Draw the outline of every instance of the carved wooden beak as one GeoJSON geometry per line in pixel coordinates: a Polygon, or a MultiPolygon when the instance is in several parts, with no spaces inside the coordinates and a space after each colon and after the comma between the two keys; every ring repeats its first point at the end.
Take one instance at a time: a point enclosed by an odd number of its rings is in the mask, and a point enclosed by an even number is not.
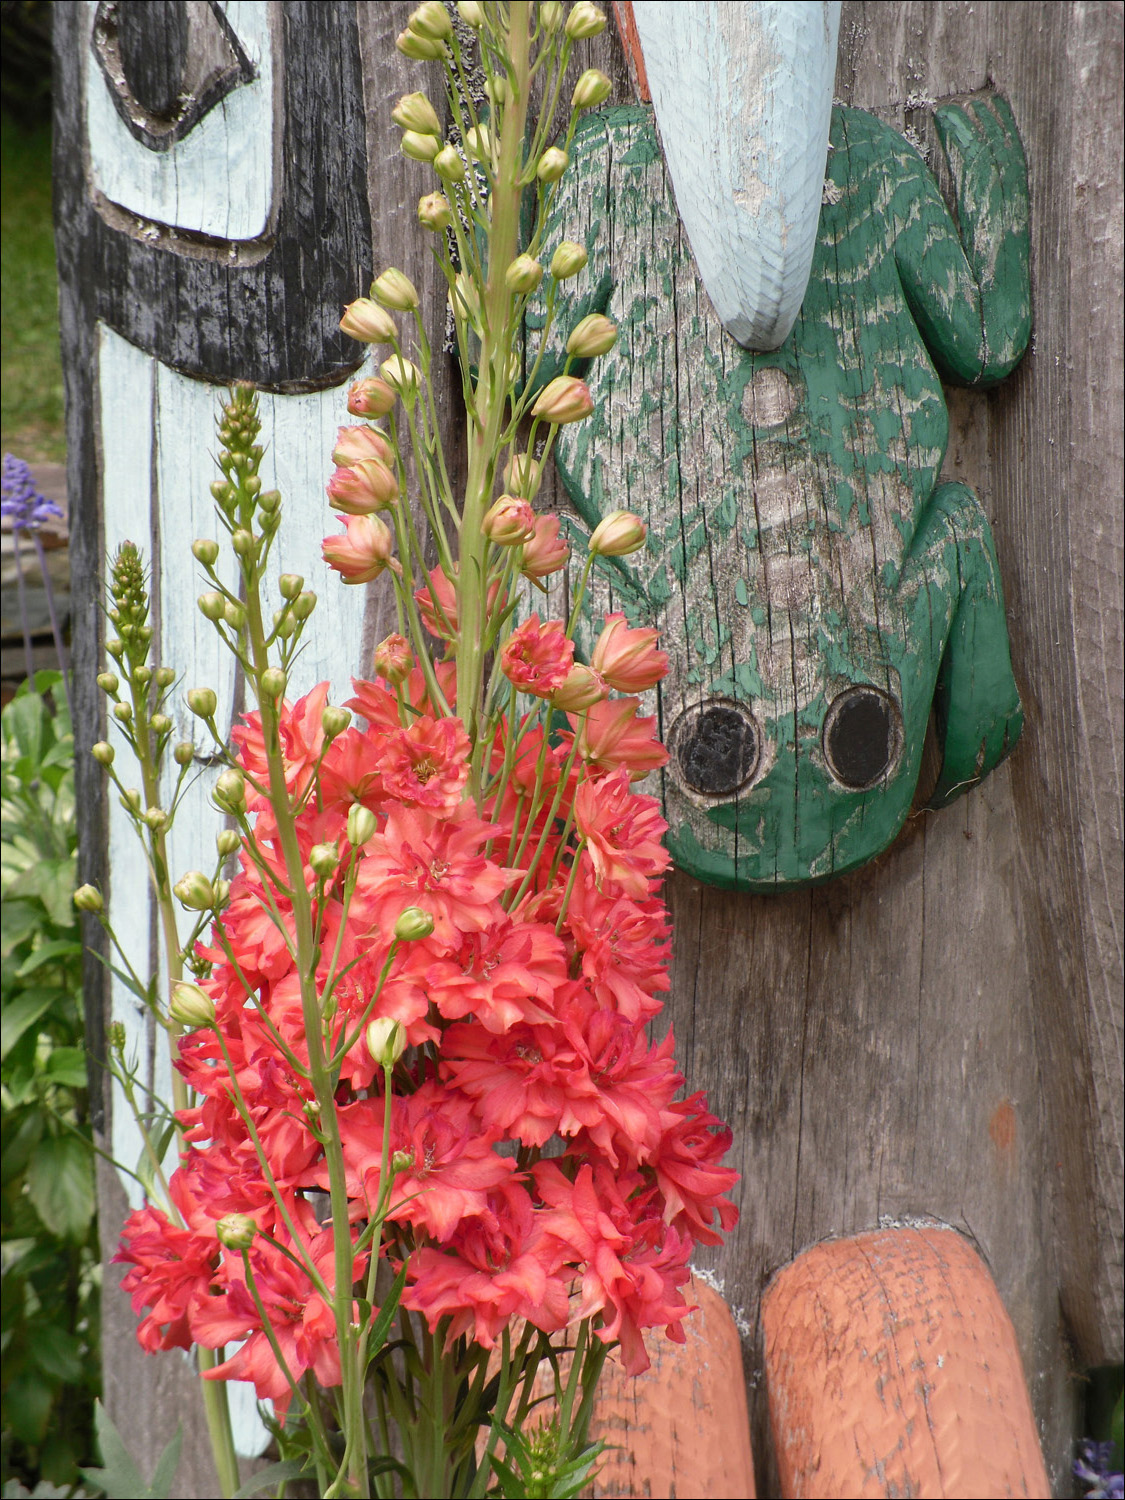
{"type": "Polygon", "coordinates": [[[824,184],[840,14],[840,0],[759,0],[743,4],[633,0],[633,19],[676,201],[704,284],[723,327],[743,346],[760,352],[779,348],[794,325],[809,278],[824,184]]]}

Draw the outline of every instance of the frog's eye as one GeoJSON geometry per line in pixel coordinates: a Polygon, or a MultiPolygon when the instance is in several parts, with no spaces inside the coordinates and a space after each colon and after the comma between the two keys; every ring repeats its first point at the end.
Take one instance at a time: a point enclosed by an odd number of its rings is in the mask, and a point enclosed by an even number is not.
{"type": "Polygon", "coordinates": [[[840,784],[850,790],[866,790],[885,779],[901,756],[903,737],[901,714],[896,704],[886,693],[869,686],[856,686],[847,689],[834,699],[825,718],[823,733],[824,753],[831,773],[840,784]]]}
{"type": "Polygon", "coordinates": [[[753,717],[740,705],[721,700],[689,708],[673,723],[669,736],[669,751],[678,779],[691,790],[706,796],[725,796],[738,792],[753,778],[760,760],[761,736],[753,717]]]}

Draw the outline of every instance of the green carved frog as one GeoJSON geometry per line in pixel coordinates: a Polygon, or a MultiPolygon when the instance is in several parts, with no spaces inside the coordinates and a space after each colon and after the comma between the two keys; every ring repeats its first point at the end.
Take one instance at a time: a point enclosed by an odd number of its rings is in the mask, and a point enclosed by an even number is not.
{"type": "Polygon", "coordinates": [[[658,625],[674,664],[656,704],[671,756],[662,787],[671,850],[679,866],[713,884],[765,891],[828,879],[873,859],[898,835],[915,796],[928,720],[935,709],[942,764],[930,805],[941,806],[976,784],[1014,747],[1022,724],[993,539],[981,504],[965,485],[938,482],[950,428],[941,380],[982,387],[1006,377],[1024,352],[1030,332],[1027,167],[1009,105],[994,93],[940,105],[934,120],[953,175],[958,223],[917,149],[891,128],[859,110],[835,108],[816,255],[799,319],[776,353],[750,354],[723,332],[699,280],[664,171],[650,109],[615,107],[583,122],[546,240],[583,239],[606,275],[592,288],[561,286],[555,324],[565,333],[586,311],[605,310],[622,328],[616,348],[585,371],[598,406],[590,420],[561,430],[555,454],[568,497],[587,526],[619,506],[638,511],[649,524],[647,550],[610,566],[597,607],[623,609],[633,623],[658,625]]]}

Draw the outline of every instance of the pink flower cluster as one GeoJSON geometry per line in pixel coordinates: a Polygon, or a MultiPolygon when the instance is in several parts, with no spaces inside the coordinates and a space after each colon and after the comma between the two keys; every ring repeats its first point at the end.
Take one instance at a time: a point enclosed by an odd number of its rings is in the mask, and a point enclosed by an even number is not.
{"type": "MultiPolygon", "coordinates": [[[[281,741],[310,893],[322,888],[308,861],[315,846],[336,845],[340,862],[315,905],[319,990],[328,990],[333,1046],[355,1038],[342,1058],[336,1099],[353,1233],[358,1240],[380,1200],[385,1145],[395,1168],[380,1253],[408,1271],[403,1305],[489,1348],[513,1318],[552,1333],[591,1317],[602,1341],[619,1343],[629,1373],[647,1367],[643,1330],[659,1326],[681,1340],[687,1263],[695,1243],[715,1243],[737,1214],[727,1195],[737,1175],[720,1164],[731,1137],[698,1094],[684,1100],[670,1033],[654,1044],[645,1035],[667,989],[668,920],[656,887],[668,863],[658,805],[630,782],[667,758],[636,698],[600,698],[551,741],[536,713],[501,723],[485,759],[492,778],[482,806],[466,797],[471,745],[460,719],[436,713],[417,667],[396,688],[387,679],[357,682],[349,706],[364,720],[324,743],[325,685],[283,710],[281,741]],[[363,1040],[367,1018],[397,1020],[410,1047],[395,1068],[389,1144],[384,1139],[383,1073],[363,1040]],[[395,922],[411,906],[433,917],[428,937],[395,943],[395,922]],[[348,817],[357,803],[374,815],[375,832],[353,854],[348,817]]],[[[250,1380],[283,1411],[293,1394],[266,1332],[264,1309],[293,1378],[311,1370],[324,1386],[340,1381],[333,1320],[333,1229],[316,1210],[329,1186],[312,1087],[285,1058],[309,1059],[281,857],[268,801],[251,795],[256,859],[246,850],[207,956],[217,1024],[183,1039],[180,1067],[200,1102],[182,1118],[189,1144],[170,1187],[182,1224],[148,1206],[128,1218],[121,1251],[145,1349],[245,1343],[212,1376],[250,1380]],[[254,1219],[248,1286],[242,1255],[221,1245],[215,1223],[233,1213],[254,1219]]],[[[503,649],[503,669],[519,690],[552,694],[572,670],[572,648],[560,626],[533,620],[517,629],[503,649]]],[[[648,632],[630,631],[613,616],[591,670],[602,686],[640,691],[665,668],[648,632]]],[[[237,735],[248,794],[267,769],[259,720],[252,714],[237,735]]],[[[439,600],[435,581],[428,616],[444,633],[457,604],[452,590],[439,600]]],[[[452,665],[435,668],[447,702],[455,700],[452,665]]]]}

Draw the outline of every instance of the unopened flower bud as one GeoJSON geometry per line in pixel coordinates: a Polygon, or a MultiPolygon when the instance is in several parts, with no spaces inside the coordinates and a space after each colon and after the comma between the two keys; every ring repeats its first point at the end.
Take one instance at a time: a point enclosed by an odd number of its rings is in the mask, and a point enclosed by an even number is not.
{"type": "Polygon", "coordinates": [[[452,23],[444,4],[439,0],[425,0],[410,15],[408,23],[410,30],[416,34],[430,39],[443,40],[452,34],[452,23]]]}
{"type": "Polygon", "coordinates": [[[111,1021],[106,1028],[106,1037],[110,1051],[117,1055],[122,1055],[126,1046],[127,1036],[124,1024],[119,1021],[111,1021]]]}
{"type": "Polygon", "coordinates": [[[215,623],[223,617],[227,602],[224,596],[216,591],[210,591],[199,596],[198,607],[205,617],[215,623]]]}
{"type": "Polygon", "coordinates": [[[512,494],[524,497],[534,495],[537,491],[541,475],[541,467],[531,454],[526,452],[512,455],[506,468],[504,478],[506,487],[512,494]]]}
{"type": "Polygon", "coordinates": [[[430,163],[436,156],[441,148],[441,142],[436,135],[405,130],[400,140],[400,151],[410,159],[430,163]]]}
{"type": "Polygon", "coordinates": [[[477,30],[483,23],[484,17],[482,5],[476,0],[458,0],[457,9],[459,15],[463,22],[472,29],[477,30]]]}
{"type": "Polygon", "coordinates": [[[373,296],[385,307],[400,311],[411,311],[419,306],[419,295],[412,282],[402,272],[395,268],[388,268],[373,282],[371,290],[373,296]]]}
{"type": "Polygon", "coordinates": [[[215,900],[215,893],[211,881],[200,871],[194,870],[186,873],[173,887],[174,893],[187,910],[204,911],[212,908],[215,900]]]}
{"type": "Polygon", "coordinates": [[[113,763],[115,756],[115,751],[112,745],[104,741],[98,741],[91,748],[91,755],[103,767],[107,768],[113,763]]]}
{"type": "Polygon", "coordinates": [[[329,481],[326,491],[333,508],[348,515],[368,515],[391,506],[398,500],[400,494],[398,477],[394,470],[380,459],[372,457],[336,469],[329,481]]]}
{"type": "Polygon", "coordinates": [[[411,1170],[414,1165],[414,1156],[410,1151],[398,1150],[392,1153],[389,1164],[392,1174],[397,1175],[411,1170]]]}
{"type": "Polygon", "coordinates": [[[216,846],[219,856],[225,859],[238,851],[241,846],[241,837],[235,829],[221,829],[216,836],[216,846]]]}
{"type": "Polygon", "coordinates": [[[171,987],[169,1013],[173,1021],[185,1029],[196,1030],[212,1025],[215,1018],[214,1000],[197,985],[188,981],[176,981],[171,987]]]}
{"type": "Polygon", "coordinates": [[[149,722],[151,730],[159,736],[161,736],[169,732],[172,727],[172,720],[168,715],[158,712],[152,716],[149,722]]]}
{"type": "Polygon", "coordinates": [[[376,815],[362,803],[353,803],[349,811],[347,822],[347,837],[350,844],[355,848],[362,846],[374,835],[377,827],[376,815]]]}
{"type": "MultiPolygon", "coordinates": [[[[260,493],[258,500],[258,509],[268,515],[272,515],[276,513],[281,501],[280,491],[274,489],[260,493]]],[[[265,527],[265,522],[263,518],[261,526],[265,527]]]]}
{"type": "Polygon", "coordinates": [[[253,1218],[248,1215],[239,1213],[231,1213],[220,1218],[215,1225],[216,1236],[225,1248],[238,1252],[249,1249],[257,1232],[257,1226],[253,1218]]]}
{"type": "Polygon", "coordinates": [[[350,711],[344,708],[332,705],[327,705],[322,711],[321,719],[322,729],[327,740],[331,741],[344,732],[351,723],[352,716],[350,711]]]}
{"type": "Polygon", "coordinates": [[[531,539],[535,531],[535,515],[528,501],[519,497],[505,494],[497,499],[482,518],[481,527],[484,534],[497,545],[506,547],[522,544],[531,539]]]}
{"type": "Polygon", "coordinates": [[[556,709],[571,712],[583,711],[607,696],[608,690],[600,676],[590,668],[582,664],[575,664],[562,684],[551,696],[550,701],[556,709]]]}
{"type": "Polygon", "coordinates": [[[228,904],[231,886],[229,880],[219,879],[214,882],[214,905],[216,910],[220,910],[228,904]]]}
{"type": "Polygon", "coordinates": [[[285,671],[280,668],[272,667],[262,672],[260,679],[260,686],[263,697],[276,700],[284,694],[287,683],[287,677],[285,671]]]}
{"type": "Polygon", "coordinates": [[[152,676],[151,670],[147,665],[142,663],[134,667],[131,673],[132,680],[140,686],[147,686],[152,676]]]}
{"type": "Polygon", "coordinates": [[[571,376],[559,376],[552,380],[539,395],[532,408],[532,415],[553,424],[563,425],[584,419],[594,410],[594,403],[589,389],[583,381],[571,376]]]}
{"type": "Polygon", "coordinates": [[[128,811],[135,813],[139,813],[141,805],[141,794],[139,790],[135,788],[130,788],[125,791],[120,799],[120,804],[128,811]]]}
{"type": "Polygon", "coordinates": [[[473,127],[466,133],[465,144],[469,154],[481,161],[489,161],[491,154],[491,137],[487,125],[478,125],[473,127]]]}
{"type": "Polygon", "coordinates": [[[438,117],[427,96],[420,91],[401,97],[392,112],[392,121],[404,130],[426,135],[440,136],[441,126],[438,117]]]}
{"type": "MultiPolygon", "coordinates": [[[[466,166],[459,151],[451,144],[447,144],[434,156],[432,164],[435,172],[443,181],[456,184],[464,181],[466,174],[466,166]]],[[[451,215],[445,222],[451,222],[451,215]]]]}
{"type": "Polygon", "coordinates": [[[452,211],[449,203],[444,194],[435,191],[420,198],[418,206],[418,220],[423,227],[432,232],[438,232],[448,227],[452,221],[452,211]]]}
{"type": "Polygon", "coordinates": [[[211,483],[210,490],[213,498],[220,507],[229,511],[236,496],[235,486],[227,481],[216,480],[211,483]]]}
{"type": "Polygon", "coordinates": [[[576,40],[596,36],[604,30],[606,25],[606,16],[589,0],[577,0],[568,14],[565,25],[565,33],[572,40],[576,40]]]}
{"type": "Polygon", "coordinates": [[[509,264],[505,272],[505,283],[510,290],[520,294],[527,294],[534,291],[539,286],[543,274],[542,265],[529,254],[521,254],[509,264]]]}
{"type": "Polygon", "coordinates": [[[125,650],[124,642],[116,638],[112,638],[107,640],[105,649],[108,655],[119,661],[124,654],[125,650]]]}
{"type": "Polygon", "coordinates": [[[392,685],[396,685],[406,680],[414,664],[414,656],[408,641],[400,634],[392,633],[376,646],[374,654],[374,665],[376,673],[392,685]]]}
{"type": "Polygon", "coordinates": [[[228,626],[233,630],[238,631],[242,629],[246,622],[247,616],[245,607],[239,600],[227,600],[223,612],[223,618],[228,626]]]}
{"type": "Polygon", "coordinates": [[[404,398],[413,396],[419,386],[420,374],[416,367],[401,356],[395,355],[382,363],[380,370],[382,377],[391,388],[404,398]]]}
{"type": "Polygon", "coordinates": [[[128,725],[132,720],[133,716],[132,706],[126,702],[119,702],[114,705],[113,715],[120,723],[128,725]]]}
{"type": "Polygon", "coordinates": [[[355,416],[368,417],[381,417],[387,415],[396,404],[397,395],[385,382],[375,377],[367,377],[353,383],[349,391],[347,406],[349,412],[355,416]]]}
{"type": "Polygon", "coordinates": [[[587,69],[579,78],[572,93],[572,109],[576,111],[594,108],[603,103],[610,93],[612,85],[608,77],[598,69],[587,69]]]}
{"type": "Polygon", "coordinates": [[[101,894],[92,884],[83,884],[75,890],[73,900],[75,907],[80,911],[87,913],[100,913],[104,907],[104,902],[101,894]]]}
{"type": "Polygon", "coordinates": [[[338,852],[335,843],[321,843],[313,846],[310,851],[309,858],[309,864],[314,874],[324,879],[330,877],[336,869],[338,864],[338,852]]]}
{"type": "Polygon", "coordinates": [[[491,105],[494,109],[508,102],[509,94],[509,87],[507,77],[497,76],[485,80],[485,92],[491,105]]]}
{"type": "Polygon", "coordinates": [[[410,942],[423,939],[431,935],[435,925],[433,916],[428,912],[418,907],[407,907],[400,914],[395,924],[394,935],[399,941],[410,942]]]}
{"type": "Polygon", "coordinates": [[[397,36],[395,45],[403,55],[413,60],[430,60],[447,56],[447,50],[441,41],[427,38],[411,30],[406,30],[397,36]]]}
{"type": "Polygon", "coordinates": [[[237,528],[231,536],[231,546],[238,557],[249,557],[255,549],[255,539],[252,533],[244,528],[237,528]]]}
{"type": "Polygon", "coordinates": [[[560,0],[544,0],[539,9],[539,19],[544,31],[549,34],[554,34],[560,27],[563,16],[563,6],[560,0]]]}
{"type": "Polygon", "coordinates": [[[304,585],[304,580],[302,576],[297,574],[284,574],[279,577],[278,584],[280,594],[283,599],[291,601],[299,595],[304,585]]]}
{"type": "Polygon", "coordinates": [[[588,254],[583,246],[573,241],[563,241],[555,251],[550,264],[550,273],[558,280],[565,280],[575,275],[585,267],[588,261],[588,254]]]}
{"type": "Polygon", "coordinates": [[[543,152],[536,169],[536,175],[541,182],[550,183],[558,181],[564,174],[569,164],[569,157],[567,152],[557,147],[549,147],[543,152]]]}
{"type": "Polygon", "coordinates": [[[340,329],[351,337],[363,342],[374,343],[394,342],[397,338],[398,330],[394,320],[387,311],[371,298],[360,298],[347,306],[340,321],[340,329]]]}
{"type": "Polygon", "coordinates": [[[643,546],[646,536],[646,527],[639,517],[627,510],[616,510],[604,517],[591,535],[588,548],[590,554],[610,557],[626,555],[635,552],[643,546]]]}
{"type": "MultiPolygon", "coordinates": [[[[332,454],[333,462],[339,466],[348,467],[372,457],[387,465],[393,465],[395,457],[394,449],[382,432],[367,425],[355,426],[341,426],[337,432],[337,439],[332,454]]],[[[391,405],[397,399],[384,383],[378,380],[377,384],[390,395],[391,405]]]]}
{"type": "Polygon", "coordinates": [[[388,1068],[393,1067],[405,1050],[406,1044],[405,1030],[400,1022],[389,1017],[382,1017],[371,1021],[366,1030],[366,1041],[368,1049],[373,1059],[379,1067],[388,1068]]]}
{"type": "Polygon", "coordinates": [[[185,696],[189,708],[196,715],[204,719],[209,719],[213,717],[217,708],[217,696],[214,690],[208,687],[190,689],[185,696]]]}
{"type": "Polygon", "coordinates": [[[157,685],[161,688],[166,688],[174,682],[176,677],[175,669],[170,667],[157,667],[155,674],[155,678],[157,685]]]}
{"type": "Polygon", "coordinates": [[[616,343],[618,335],[618,326],[602,314],[590,314],[579,322],[569,336],[566,347],[569,354],[577,358],[593,358],[608,352],[616,343]]]}
{"type": "Polygon", "coordinates": [[[173,751],[173,757],[176,764],[181,767],[185,767],[193,763],[194,757],[194,745],[189,741],[181,741],[176,744],[173,751]]]}
{"type": "Polygon", "coordinates": [[[246,805],[245,780],[243,773],[235,767],[227,767],[217,778],[212,794],[212,800],[221,810],[236,813],[243,811],[246,805]]]}
{"type": "Polygon", "coordinates": [[[107,671],[98,674],[96,680],[98,687],[107,694],[112,695],[117,693],[120,685],[117,675],[112,672],[107,671]]]}
{"type": "Polygon", "coordinates": [[[143,816],[143,821],[150,830],[157,833],[161,832],[167,827],[169,820],[167,812],[158,806],[147,808],[143,816]]]}

